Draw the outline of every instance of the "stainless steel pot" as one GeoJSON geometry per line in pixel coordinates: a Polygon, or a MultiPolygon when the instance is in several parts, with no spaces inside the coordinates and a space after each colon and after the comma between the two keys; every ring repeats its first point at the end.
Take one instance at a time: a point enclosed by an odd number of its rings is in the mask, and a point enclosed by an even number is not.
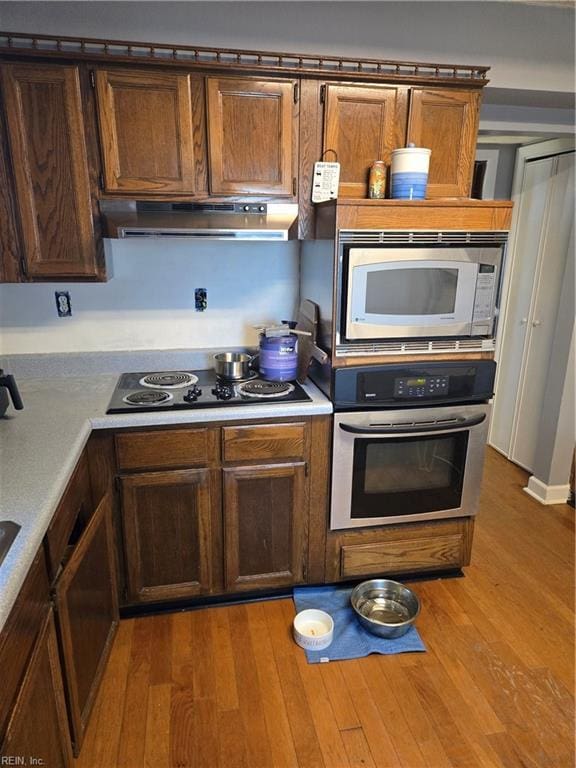
{"type": "Polygon", "coordinates": [[[233,381],[237,381],[251,377],[252,363],[256,360],[258,356],[253,356],[246,353],[230,352],[222,352],[214,355],[214,368],[217,376],[233,381]]]}

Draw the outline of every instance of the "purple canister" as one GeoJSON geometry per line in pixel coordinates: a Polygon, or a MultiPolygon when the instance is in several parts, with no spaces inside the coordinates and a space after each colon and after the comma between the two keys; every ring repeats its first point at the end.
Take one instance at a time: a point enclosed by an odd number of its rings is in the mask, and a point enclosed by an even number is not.
{"type": "Polygon", "coordinates": [[[292,334],[275,337],[268,337],[260,333],[259,342],[259,371],[262,378],[272,381],[290,381],[296,379],[298,367],[297,349],[297,334],[292,334]]]}

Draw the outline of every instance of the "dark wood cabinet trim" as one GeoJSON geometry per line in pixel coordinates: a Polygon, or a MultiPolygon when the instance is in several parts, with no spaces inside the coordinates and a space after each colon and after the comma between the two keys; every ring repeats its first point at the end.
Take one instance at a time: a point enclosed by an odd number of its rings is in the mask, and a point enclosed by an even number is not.
{"type": "Polygon", "coordinates": [[[139,65],[185,66],[190,69],[211,70],[225,73],[232,71],[268,75],[293,73],[302,76],[341,79],[343,75],[349,80],[386,80],[390,82],[453,85],[481,88],[488,83],[487,74],[491,67],[480,65],[436,63],[338,56],[318,54],[279,52],[144,42],[0,31],[0,54],[50,58],[71,58],[98,61],[132,63],[136,60],[139,65]]]}

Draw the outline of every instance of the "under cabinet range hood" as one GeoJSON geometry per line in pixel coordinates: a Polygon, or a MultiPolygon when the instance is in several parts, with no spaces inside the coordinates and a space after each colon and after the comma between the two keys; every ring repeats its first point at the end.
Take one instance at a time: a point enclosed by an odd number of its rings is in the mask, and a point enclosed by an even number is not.
{"type": "Polygon", "coordinates": [[[269,241],[285,241],[297,238],[297,217],[298,209],[296,204],[255,202],[205,203],[118,201],[102,201],[100,205],[106,224],[106,236],[114,239],[175,238],[192,240],[269,241]]]}

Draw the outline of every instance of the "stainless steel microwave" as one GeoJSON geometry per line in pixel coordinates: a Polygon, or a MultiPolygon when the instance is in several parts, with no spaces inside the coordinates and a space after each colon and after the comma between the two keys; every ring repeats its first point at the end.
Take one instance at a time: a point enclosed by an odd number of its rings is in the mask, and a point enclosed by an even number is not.
{"type": "Polygon", "coordinates": [[[376,243],[356,237],[353,242],[342,242],[340,248],[340,278],[339,282],[341,309],[340,344],[395,339],[489,338],[494,335],[504,246],[506,233],[446,233],[427,233],[405,242],[401,236],[376,243]]]}

